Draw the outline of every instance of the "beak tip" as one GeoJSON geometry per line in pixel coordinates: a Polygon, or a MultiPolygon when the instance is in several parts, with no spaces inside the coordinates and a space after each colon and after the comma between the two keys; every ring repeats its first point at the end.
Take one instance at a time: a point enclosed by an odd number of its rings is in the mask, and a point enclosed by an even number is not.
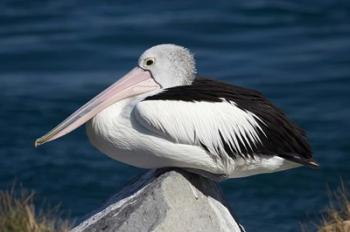
{"type": "Polygon", "coordinates": [[[43,141],[39,138],[40,139],[36,139],[33,145],[34,145],[35,149],[36,148],[44,143],[45,142],[41,142],[43,141]]]}

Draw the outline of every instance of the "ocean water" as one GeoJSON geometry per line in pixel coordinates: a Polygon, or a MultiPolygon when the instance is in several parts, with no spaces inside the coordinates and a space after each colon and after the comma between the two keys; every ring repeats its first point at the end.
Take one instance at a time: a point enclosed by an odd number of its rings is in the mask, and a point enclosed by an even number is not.
{"type": "Polygon", "coordinates": [[[309,224],[320,219],[328,203],[328,190],[338,187],[341,177],[345,185],[350,185],[350,103],[350,1],[322,0],[303,1],[296,0],[204,1],[107,1],[87,0],[33,1],[1,0],[0,8],[0,190],[5,189],[15,181],[36,192],[39,201],[46,201],[53,205],[61,203],[64,214],[70,218],[79,218],[98,206],[144,170],[131,167],[110,159],[97,151],[89,144],[83,127],[61,139],[36,149],[32,146],[34,139],[42,135],[84,103],[120,77],[136,64],[138,56],[147,48],[158,43],[176,43],[189,48],[196,56],[199,73],[234,84],[257,89],[262,92],[306,130],[316,158],[322,167],[317,170],[300,168],[284,172],[225,181],[222,185],[226,198],[248,231],[300,231],[300,223],[309,224]]]}

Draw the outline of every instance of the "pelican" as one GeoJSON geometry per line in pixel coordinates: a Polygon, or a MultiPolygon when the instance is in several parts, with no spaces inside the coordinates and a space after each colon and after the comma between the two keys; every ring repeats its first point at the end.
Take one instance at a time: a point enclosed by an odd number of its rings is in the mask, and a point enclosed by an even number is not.
{"type": "Polygon", "coordinates": [[[312,156],[311,149],[303,130],[287,119],[286,115],[259,92],[214,80],[197,77],[194,55],[186,48],[172,44],[161,44],[148,49],[139,57],[137,66],[120,79],[80,108],[57,126],[35,142],[35,146],[60,138],[86,123],[88,137],[92,145],[111,158],[133,166],[149,169],[165,167],[178,167],[210,177],[220,179],[236,178],[265,173],[280,171],[304,165],[310,167],[318,167],[312,156]]]}

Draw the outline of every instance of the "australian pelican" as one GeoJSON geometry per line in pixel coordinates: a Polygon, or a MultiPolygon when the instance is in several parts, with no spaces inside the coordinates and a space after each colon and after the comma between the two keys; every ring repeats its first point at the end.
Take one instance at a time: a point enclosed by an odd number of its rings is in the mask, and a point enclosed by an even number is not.
{"type": "Polygon", "coordinates": [[[115,83],[87,103],[48,133],[34,142],[36,146],[63,136],[86,123],[89,140],[98,150],[116,160],[141,168],[180,167],[205,175],[221,179],[242,177],[256,174],[274,172],[304,165],[316,168],[317,164],[312,158],[312,153],[303,130],[287,119],[284,113],[258,92],[214,80],[197,78],[194,57],[186,48],[171,44],[162,44],[150,48],[140,56],[137,66],[115,83]]]}

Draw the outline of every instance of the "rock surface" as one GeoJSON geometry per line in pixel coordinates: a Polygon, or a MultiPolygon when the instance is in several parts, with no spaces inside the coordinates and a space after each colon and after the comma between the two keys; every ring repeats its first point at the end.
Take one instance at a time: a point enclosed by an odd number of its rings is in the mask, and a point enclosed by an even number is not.
{"type": "Polygon", "coordinates": [[[155,170],[147,173],[135,182],[129,185],[113,197],[100,209],[95,212],[76,227],[72,229],[72,232],[116,232],[145,232],[149,231],[160,232],[223,232],[229,232],[243,231],[228,209],[225,205],[221,192],[216,183],[205,178],[179,170],[155,170]]]}

